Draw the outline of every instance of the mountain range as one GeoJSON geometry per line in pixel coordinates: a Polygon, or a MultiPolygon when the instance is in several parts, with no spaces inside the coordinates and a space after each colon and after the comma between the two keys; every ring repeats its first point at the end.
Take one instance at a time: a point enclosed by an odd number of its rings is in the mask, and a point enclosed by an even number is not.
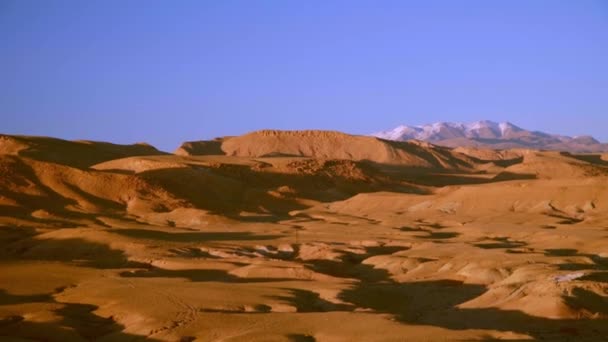
{"type": "Polygon", "coordinates": [[[441,122],[419,126],[401,125],[391,130],[374,133],[371,135],[383,139],[399,141],[414,140],[427,141],[439,145],[451,147],[474,147],[498,149],[524,148],[529,149],[554,150],[583,153],[602,152],[608,151],[608,144],[602,143],[590,136],[580,136],[572,137],[536,131],[526,130],[508,122],[497,123],[489,120],[485,120],[469,123],[463,123],[441,122]]]}

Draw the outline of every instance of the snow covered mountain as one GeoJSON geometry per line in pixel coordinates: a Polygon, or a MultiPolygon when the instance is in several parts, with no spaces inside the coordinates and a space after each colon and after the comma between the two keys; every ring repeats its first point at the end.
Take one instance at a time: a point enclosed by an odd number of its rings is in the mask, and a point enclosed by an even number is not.
{"type": "Polygon", "coordinates": [[[602,144],[592,137],[588,136],[571,137],[526,130],[508,122],[498,123],[491,121],[485,120],[471,123],[459,123],[441,122],[419,126],[402,125],[390,130],[371,134],[377,137],[389,140],[403,141],[413,139],[431,142],[435,144],[453,147],[464,146],[479,147],[499,149],[516,148],[527,148],[576,152],[601,152],[608,151],[608,144],[602,144]]]}

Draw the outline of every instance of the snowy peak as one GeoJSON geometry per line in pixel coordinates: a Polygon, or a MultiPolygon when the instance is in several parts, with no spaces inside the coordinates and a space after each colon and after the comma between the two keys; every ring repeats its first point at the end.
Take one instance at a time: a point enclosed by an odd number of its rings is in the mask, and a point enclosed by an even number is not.
{"type": "Polygon", "coordinates": [[[608,151],[608,145],[600,143],[591,136],[570,137],[526,130],[508,122],[499,123],[487,120],[468,123],[439,122],[425,125],[413,126],[401,125],[391,130],[375,133],[371,135],[384,139],[402,141],[413,139],[432,142],[439,145],[455,147],[460,146],[472,146],[492,148],[528,148],[569,151],[574,152],[595,152],[608,151]]]}
{"type": "Polygon", "coordinates": [[[416,126],[401,125],[392,130],[376,133],[372,135],[382,138],[393,140],[405,140],[412,139],[432,141],[436,141],[455,138],[471,138],[494,139],[501,138],[511,133],[522,131],[522,129],[508,122],[498,123],[491,121],[485,120],[469,123],[460,123],[440,122],[426,125],[416,126]]]}

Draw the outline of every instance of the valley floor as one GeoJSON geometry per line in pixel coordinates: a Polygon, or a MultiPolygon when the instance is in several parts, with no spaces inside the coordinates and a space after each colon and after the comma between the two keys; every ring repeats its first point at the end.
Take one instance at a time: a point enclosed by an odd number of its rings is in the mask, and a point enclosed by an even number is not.
{"type": "MultiPolygon", "coordinates": [[[[438,215],[419,214],[415,205],[399,206],[394,203],[410,195],[390,193],[372,193],[320,208],[295,212],[289,217],[251,217],[249,222],[218,222],[195,228],[165,227],[100,216],[101,226],[55,228],[31,237],[18,228],[4,230],[6,245],[16,257],[5,257],[0,265],[0,335],[33,340],[195,340],[325,341],[358,340],[477,340],[500,339],[600,340],[608,335],[608,248],[608,232],[606,220],[590,224],[571,222],[555,216],[512,213],[484,221],[438,211],[438,215]],[[390,209],[377,216],[363,207],[381,205],[390,209]],[[391,207],[406,209],[412,212],[390,211],[391,207]]],[[[430,196],[416,206],[434,205],[437,200],[430,196]]]]}

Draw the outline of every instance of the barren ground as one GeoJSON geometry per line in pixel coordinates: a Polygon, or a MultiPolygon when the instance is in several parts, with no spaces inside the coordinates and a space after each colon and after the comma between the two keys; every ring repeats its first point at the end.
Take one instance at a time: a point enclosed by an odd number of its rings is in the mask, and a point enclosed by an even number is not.
{"type": "Polygon", "coordinates": [[[0,338],[8,340],[80,341],[84,340],[231,341],[360,341],[527,340],[605,341],[608,331],[608,159],[602,155],[581,155],[523,150],[501,151],[438,148],[417,142],[397,145],[372,138],[345,138],[336,133],[305,136],[307,146],[327,146],[308,150],[274,131],[260,136],[245,136],[223,143],[227,155],[163,154],[146,145],[125,146],[85,142],[66,142],[48,138],[1,136],[0,147],[0,338]]]}

